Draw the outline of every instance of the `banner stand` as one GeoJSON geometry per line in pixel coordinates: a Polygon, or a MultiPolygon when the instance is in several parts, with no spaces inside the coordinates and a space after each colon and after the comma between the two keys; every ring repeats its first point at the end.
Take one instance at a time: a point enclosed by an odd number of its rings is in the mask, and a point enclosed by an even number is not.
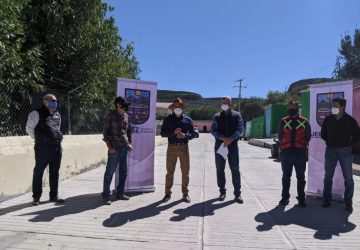
{"type": "MultiPolygon", "coordinates": [[[[155,191],[154,180],[154,173],[155,157],[154,153],[155,149],[156,123],[156,111],[157,89],[157,82],[118,78],[117,95],[124,97],[127,101],[131,103],[127,111],[132,130],[132,142],[133,150],[128,153],[128,173],[125,185],[125,193],[151,192],[155,191]]],[[[119,172],[117,168],[115,175],[115,190],[118,183],[119,172]]]]}
{"type": "MultiPolygon", "coordinates": [[[[324,177],[325,175],[325,152],[326,146],[320,135],[322,123],[327,116],[331,114],[331,104],[333,99],[338,98],[345,98],[347,101],[346,112],[352,116],[352,109],[353,85],[352,81],[341,81],[337,82],[310,85],[310,123],[312,130],[312,138],[309,144],[308,178],[307,185],[307,195],[310,196],[322,197],[324,177]]],[[[336,167],[333,179],[332,196],[334,200],[342,200],[344,192],[344,180],[339,162],[336,167]]]]}

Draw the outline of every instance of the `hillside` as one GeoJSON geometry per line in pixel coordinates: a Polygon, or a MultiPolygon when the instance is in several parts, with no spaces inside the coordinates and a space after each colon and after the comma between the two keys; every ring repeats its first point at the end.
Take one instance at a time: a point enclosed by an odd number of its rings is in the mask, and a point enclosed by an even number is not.
{"type": "Polygon", "coordinates": [[[310,79],[305,79],[297,81],[291,84],[288,89],[288,92],[292,94],[299,94],[299,92],[308,88],[308,85],[323,83],[328,82],[335,81],[337,81],[331,78],[312,78],[310,79]]]}
{"type": "Polygon", "coordinates": [[[184,91],[180,91],[162,90],[158,90],[157,95],[157,101],[160,102],[171,102],[177,97],[181,98],[183,101],[188,102],[201,102],[203,99],[203,97],[199,94],[191,92],[184,91]]]}

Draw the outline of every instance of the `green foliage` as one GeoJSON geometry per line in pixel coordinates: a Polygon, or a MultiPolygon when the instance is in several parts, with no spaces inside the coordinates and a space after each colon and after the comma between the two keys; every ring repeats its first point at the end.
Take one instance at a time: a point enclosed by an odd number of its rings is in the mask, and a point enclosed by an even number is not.
{"type": "Polygon", "coordinates": [[[348,79],[351,78],[360,78],[360,29],[356,29],[354,33],[353,40],[349,34],[345,35],[341,40],[341,47],[339,50],[340,55],[337,56],[336,65],[334,70],[334,74],[336,78],[348,79]]]}
{"type": "Polygon", "coordinates": [[[41,90],[42,72],[43,74],[41,55],[39,47],[35,46],[31,48],[24,47],[25,37],[21,12],[28,1],[24,0],[0,0],[0,7],[0,71],[0,134],[8,134],[12,131],[19,131],[24,124],[15,123],[13,114],[19,112],[23,107],[29,105],[33,97],[34,92],[41,90]]]}
{"type": "MultiPolygon", "coordinates": [[[[138,62],[134,54],[134,46],[130,43],[124,43],[115,24],[114,18],[110,16],[112,8],[100,0],[1,0],[0,5],[0,57],[5,53],[5,58],[0,63],[0,87],[5,85],[11,95],[7,96],[6,103],[14,102],[18,96],[26,96],[31,104],[31,92],[35,91],[40,92],[44,90],[54,92],[59,95],[60,107],[66,113],[65,102],[70,92],[71,114],[71,122],[75,131],[85,133],[101,131],[102,125],[102,118],[116,96],[116,77],[132,78],[137,79],[140,71],[138,62]]],[[[67,124],[66,115],[64,115],[63,125],[67,124]]],[[[65,132],[68,127],[64,127],[65,132]]]]}

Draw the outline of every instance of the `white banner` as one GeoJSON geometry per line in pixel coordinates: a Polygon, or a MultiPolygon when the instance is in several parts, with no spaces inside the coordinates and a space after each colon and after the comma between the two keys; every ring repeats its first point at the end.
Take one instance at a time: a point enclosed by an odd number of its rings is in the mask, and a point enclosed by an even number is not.
{"type": "MultiPolygon", "coordinates": [[[[310,123],[312,130],[312,138],[309,147],[309,162],[308,173],[307,192],[314,195],[322,197],[324,177],[325,175],[325,152],[326,144],[321,138],[320,134],[321,130],[321,126],[324,120],[331,112],[331,104],[333,99],[338,98],[345,98],[347,101],[346,112],[351,115],[352,113],[352,106],[353,88],[352,81],[342,81],[340,82],[335,82],[310,85],[310,123]]],[[[334,198],[342,198],[344,193],[344,180],[339,162],[334,173],[332,192],[334,198]]]]}
{"type": "MultiPolygon", "coordinates": [[[[156,124],[156,110],[157,88],[157,83],[153,82],[118,78],[118,84],[117,95],[122,96],[129,102],[131,103],[128,110],[128,114],[132,129],[132,139],[133,151],[128,154],[128,174],[125,186],[125,191],[130,191],[134,192],[139,191],[154,191],[154,154],[155,146],[156,124]]],[[[119,173],[116,170],[115,181],[115,187],[117,186],[119,173]]]]}

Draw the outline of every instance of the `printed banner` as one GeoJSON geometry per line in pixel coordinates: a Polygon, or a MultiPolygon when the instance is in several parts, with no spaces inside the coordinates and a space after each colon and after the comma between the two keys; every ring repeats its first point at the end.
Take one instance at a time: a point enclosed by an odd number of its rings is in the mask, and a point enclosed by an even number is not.
{"type": "MultiPolygon", "coordinates": [[[[155,146],[156,124],[156,110],[157,88],[157,83],[153,82],[118,78],[118,84],[117,95],[122,96],[129,102],[131,103],[128,110],[129,117],[132,128],[132,141],[133,151],[128,154],[128,174],[125,187],[125,191],[132,192],[151,191],[155,191],[154,182],[154,154],[155,146]]],[[[117,186],[119,173],[117,169],[115,177],[115,187],[117,186]]]]}
{"type": "MultiPolygon", "coordinates": [[[[309,147],[309,152],[307,192],[310,194],[322,197],[324,176],[325,176],[325,169],[324,165],[325,161],[325,152],[326,144],[321,138],[320,134],[323,121],[331,112],[331,104],[333,99],[341,97],[346,99],[348,104],[346,107],[346,112],[351,115],[352,113],[352,106],[353,88],[352,81],[342,81],[340,82],[336,82],[312,85],[310,85],[310,123],[312,130],[312,138],[309,147]]],[[[344,193],[344,180],[340,166],[338,162],[333,180],[332,194],[335,199],[342,198],[344,193]]]]}

